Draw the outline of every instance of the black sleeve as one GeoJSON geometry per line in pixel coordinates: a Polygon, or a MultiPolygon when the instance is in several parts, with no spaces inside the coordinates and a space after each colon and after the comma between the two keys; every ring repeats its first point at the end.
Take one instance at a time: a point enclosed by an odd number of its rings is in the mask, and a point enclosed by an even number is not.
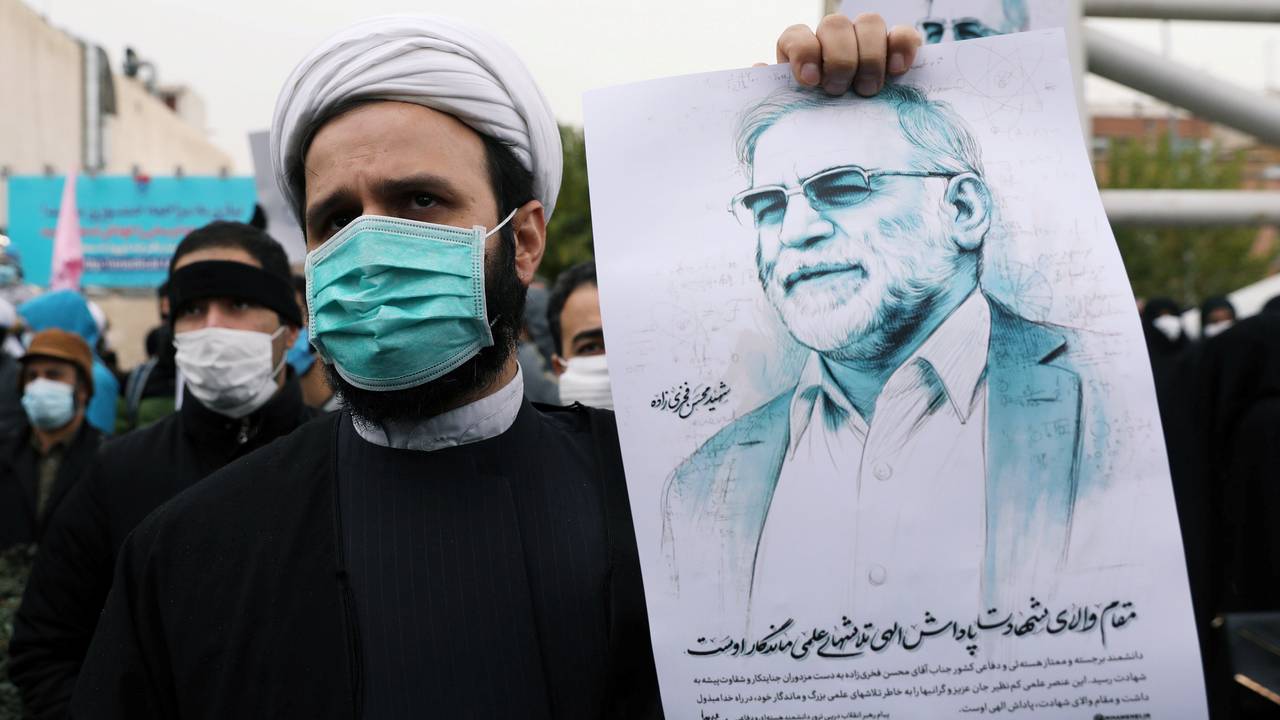
{"type": "Polygon", "coordinates": [[[634,720],[661,720],[663,716],[656,672],[637,544],[614,415],[610,412],[588,410],[602,486],[609,537],[611,567],[608,594],[610,626],[610,685],[607,717],[634,720]]]}
{"type": "Polygon", "coordinates": [[[178,717],[174,681],[166,659],[170,656],[163,630],[165,618],[157,590],[162,584],[157,580],[165,506],[150,515],[126,540],[115,569],[113,583],[74,690],[69,717],[143,720],[178,717]]]}
{"type": "Polygon", "coordinates": [[[1224,503],[1224,527],[1228,533],[1225,555],[1224,609],[1240,611],[1268,610],[1280,606],[1280,524],[1274,521],[1280,511],[1280,483],[1276,483],[1276,468],[1280,467],[1280,395],[1258,399],[1241,418],[1233,433],[1222,476],[1224,503]]]}
{"type": "Polygon", "coordinates": [[[54,513],[42,542],[20,606],[14,618],[14,632],[10,647],[12,681],[21,691],[26,718],[65,718],[73,688],[111,584],[114,555],[107,514],[101,493],[105,486],[100,453],[81,481],[76,483],[54,513]]]}

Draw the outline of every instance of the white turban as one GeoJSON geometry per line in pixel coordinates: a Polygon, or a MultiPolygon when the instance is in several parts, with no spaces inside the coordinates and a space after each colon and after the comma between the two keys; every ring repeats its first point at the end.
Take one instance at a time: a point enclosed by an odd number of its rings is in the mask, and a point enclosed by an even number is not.
{"type": "Polygon", "coordinates": [[[275,179],[302,226],[305,202],[303,164],[305,150],[316,130],[338,110],[358,100],[391,100],[417,104],[452,115],[478,133],[494,138],[510,148],[520,163],[533,175],[533,195],[544,205],[546,218],[551,216],[561,182],[563,158],[558,128],[553,113],[527,68],[511,48],[491,34],[452,19],[430,16],[388,16],[365,20],[327,39],[297,66],[283,86],[275,108],[270,137],[270,151],[275,179]]]}

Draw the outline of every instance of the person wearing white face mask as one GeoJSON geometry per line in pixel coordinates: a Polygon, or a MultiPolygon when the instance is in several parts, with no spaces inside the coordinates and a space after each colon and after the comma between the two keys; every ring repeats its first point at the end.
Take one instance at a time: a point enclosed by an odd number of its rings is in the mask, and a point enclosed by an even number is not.
{"type": "Polygon", "coordinates": [[[1140,316],[1158,396],[1167,399],[1170,392],[1176,392],[1176,377],[1180,363],[1190,344],[1183,328],[1181,317],[1182,308],[1176,301],[1166,297],[1155,297],[1146,301],[1141,310],[1140,316]]]}
{"type": "Polygon", "coordinates": [[[1202,339],[1207,339],[1217,336],[1233,326],[1237,319],[1236,309],[1227,297],[1219,295],[1207,298],[1200,307],[1200,319],[1202,330],[1201,335],[1202,339]]]}
{"type": "Polygon", "coordinates": [[[567,405],[577,402],[590,407],[613,409],[613,402],[607,366],[595,266],[594,261],[588,261],[563,270],[557,278],[548,302],[548,320],[556,349],[552,357],[553,369],[558,377],[561,403],[567,405]]]}
{"type": "Polygon", "coordinates": [[[36,334],[23,358],[17,380],[25,422],[0,440],[0,549],[19,543],[40,541],[54,510],[81,476],[91,461],[101,439],[100,433],[85,422],[85,406],[92,392],[92,356],[88,345],[76,334],[51,328],[36,334]]]}
{"type": "Polygon", "coordinates": [[[11,647],[11,675],[22,692],[27,711],[37,716],[64,716],[77,673],[106,599],[118,550],[129,532],[152,510],[220,468],[290,432],[319,413],[304,404],[299,384],[284,356],[295,340],[301,321],[285,253],[277,242],[260,230],[238,223],[216,222],[190,233],[175,249],[168,282],[168,296],[178,370],[185,383],[181,408],[159,421],[103,445],[85,478],[68,496],[45,534],[23,603],[15,619],[15,632],[11,647]]]}

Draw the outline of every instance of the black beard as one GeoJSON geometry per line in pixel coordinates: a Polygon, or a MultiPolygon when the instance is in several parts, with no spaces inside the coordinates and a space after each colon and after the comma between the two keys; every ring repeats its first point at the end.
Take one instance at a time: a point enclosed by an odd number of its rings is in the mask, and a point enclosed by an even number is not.
{"type": "Polygon", "coordinates": [[[330,385],[341,396],[345,408],[362,421],[378,425],[430,418],[462,405],[477,392],[495,381],[514,352],[523,320],[523,312],[527,289],[520,281],[515,268],[514,236],[505,228],[501,231],[498,252],[486,260],[485,269],[486,279],[485,296],[494,344],[479,351],[477,355],[442,377],[420,386],[396,391],[372,391],[356,387],[341,377],[332,365],[325,364],[325,374],[330,385]]]}

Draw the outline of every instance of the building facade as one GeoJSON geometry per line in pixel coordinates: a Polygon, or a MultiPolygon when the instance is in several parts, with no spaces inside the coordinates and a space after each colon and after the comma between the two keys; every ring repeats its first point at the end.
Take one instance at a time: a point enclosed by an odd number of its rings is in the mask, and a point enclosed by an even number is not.
{"type": "Polygon", "coordinates": [[[73,170],[83,173],[171,175],[179,168],[189,176],[226,173],[232,165],[231,157],[209,141],[203,124],[203,107],[197,95],[187,88],[151,88],[143,77],[129,77],[112,69],[106,54],[89,40],[77,38],[53,26],[21,0],[0,0],[0,97],[5,99],[6,111],[0,113],[0,233],[8,224],[8,176],[46,173],[60,175],[73,170]]]}

